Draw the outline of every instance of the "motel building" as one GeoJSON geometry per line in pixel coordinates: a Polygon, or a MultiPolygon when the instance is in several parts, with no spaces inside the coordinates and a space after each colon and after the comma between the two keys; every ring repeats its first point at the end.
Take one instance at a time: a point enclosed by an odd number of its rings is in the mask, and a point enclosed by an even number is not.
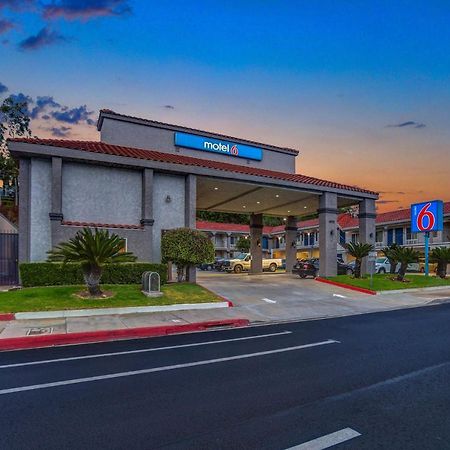
{"type": "MultiPolygon", "coordinates": [[[[357,206],[360,212],[353,222],[357,225],[359,242],[376,243],[376,221],[375,202],[379,195],[373,191],[295,173],[295,160],[298,150],[260,143],[245,139],[119,114],[109,110],[102,110],[97,121],[101,141],[78,141],[32,138],[12,139],[9,144],[10,152],[19,162],[19,261],[43,261],[53,246],[68,239],[84,226],[107,229],[125,238],[127,249],[143,261],[159,262],[161,258],[161,235],[165,230],[180,227],[196,227],[196,210],[250,214],[249,235],[252,257],[250,274],[262,273],[263,249],[266,245],[263,224],[263,214],[287,218],[280,232],[279,248],[284,247],[287,271],[291,271],[296,261],[298,249],[298,218],[306,214],[319,213],[315,230],[321,239],[309,237],[308,245],[317,245],[321,256],[320,273],[323,277],[336,275],[336,262],[341,234],[338,221],[338,208],[357,206]]],[[[190,271],[189,280],[195,281],[195,270],[190,271]]],[[[220,247],[228,251],[228,241],[220,247]]]]}
{"type": "MultiPolygon", "coordinates": [[[[376,218],[375,245],[378,255],[382,256],[381,249],[393,243],[403,246],[412,247],[420,251],[424,252],[424,233],[412,233],[410,225],[410,209],[401,209],[378,214],[376,218]]],[[[249,237],[249,226],[240,224],[220,223],[197,221],[197,228],[207,233],[214,244],[217,257],[233,257],[239,252],[234,245],[240,237],[249,237]]],[[[320,258],[319,246],[319,218],[297,222],[297,232],[296,239],[297,259],[320,258]]],[[[347,253],[345,244],[359,241],[359,223],[358,214],[353,212],[339,214],[337,220],[337,231],[338,235],[337,250],[337,256],[347,262],[352,259],[347,253]]],[[[262,249],[264,257],[285,258],[286,252],[286,232],[284,226],[264,226],[262,236],[262,249]]],[[[431,232],[430,237],[430,249],[437,247],[450,247],[450,202],[444,202],[444,224],[443,231],[431,232]]]]}

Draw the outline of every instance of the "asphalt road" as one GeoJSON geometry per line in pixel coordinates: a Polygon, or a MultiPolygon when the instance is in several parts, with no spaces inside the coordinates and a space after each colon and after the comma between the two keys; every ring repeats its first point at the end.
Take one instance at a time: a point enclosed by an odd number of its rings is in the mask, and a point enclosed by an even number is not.
{"type": "Polygon", "coordinates": [[[450,443],[450,305],[434,306],[316,321],[292,323],[137,340],[0,353],[0,449],[6,449],[207,449],[322,449],[335,445],[340,449],[449,449],[450,443]]]}

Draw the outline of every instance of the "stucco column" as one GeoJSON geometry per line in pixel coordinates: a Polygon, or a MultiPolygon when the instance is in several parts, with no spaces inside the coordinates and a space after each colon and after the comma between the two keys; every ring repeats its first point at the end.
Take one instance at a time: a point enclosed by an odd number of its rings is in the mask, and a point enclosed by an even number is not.
{"type": "Polygon", "coordinates": [[[153,210],[153,169],[144,169],[142,172],[142,195],[141,218],[140,222],[145,234],[142,244],[144,247],[143,252],[146,256],[146,261],[152,261],[153,257],[153,227],[154,223],[153,210]]]}
{"type": "Polygon", "coordinates": [[[263,218],[263,214],[251,214],[250,219],[250,241],[251,264],[249,274],[261,274],[263,270],[262,269],[262,261],[263,257],[262,252],[262,240],[263,218]]]}
{"type": "Polygon", "coordinates": [[[292,273],[292,271],[297,259],[297,222],[296,217],[292,216],[288,216],[285,228],[286,242],[286,248],[285,252],[286,262],[286,273],[288,274],[292,273]]]}
{"type": "Polygon", "coordinates": [[[227,254],[229,258],[231,255],[231,233],[227,233],[226,240],[227,254]]]}
{"type": "MultiPolygon", "coordinates": [[[[195,229],[196,227],[196,210],[197,188],[197,180],[196,176],[191,174],[186,176],[185,181],[185,227],[195,229]]],[[[187,269],[187,281],[194,283],[196,282],[196,266],[192,266],[187,269]]]]}
{"type": "Polygon", "coordinates": [[[30,257],[30,201],[31,179],[31,168],[30,159],[20,159],[19,166],[19,245],[19,262],[28,262],[30,257]]]}
{"type": "Polygon", "coordinates": [[[320,260],[319,275],[325,277],[335,276],[337,273],[337,244],[338,240],[337,233],[337,216],[338,212],[337,205],[337,196],[335,193],[325,192],[320,196],[319,203],[319,242],[320,260]]]}
{"type": "MultiPolygon", "coordinates": [[[[376,228],[376,214],[375,199],[364,199],[359,205],[359,241],[362,243],[368,243],[375,246],[376,228]]],[[[369,262],[367,257],[362,260],[361,274],[374,273],[375,261],[369,262]]]]}
{"type": "Polygon", "coordinates": [[[51,184],[51,210],[49,213],[51,232],[51,245],[54,247],[61,242],[60,232],[59,232],[63,218],[62,209],[62,158],[58,157],[52,157],[51,184]]]}

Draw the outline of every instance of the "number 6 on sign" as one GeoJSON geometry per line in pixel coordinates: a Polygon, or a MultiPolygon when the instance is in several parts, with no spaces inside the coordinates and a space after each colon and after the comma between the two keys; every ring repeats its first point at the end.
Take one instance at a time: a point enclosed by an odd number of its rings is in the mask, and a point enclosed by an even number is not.
{"type": "Polygon", "coordinates": [[[425,202],[411,205],[411,232],[416,233],[422,232],[439,231],[443,230],[443,202],[439,200],[425,202]]]}

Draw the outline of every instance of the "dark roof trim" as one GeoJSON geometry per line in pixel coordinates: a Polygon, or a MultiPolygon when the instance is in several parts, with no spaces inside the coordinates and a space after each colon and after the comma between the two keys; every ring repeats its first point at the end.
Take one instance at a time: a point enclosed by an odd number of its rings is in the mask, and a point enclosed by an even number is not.
{"type": "Polygon", "coordinates": [[[187,132],[198,135],[207,136],[213,138],[222,139],[244,144],[247,144],[260,147],[264,149],[287,153],[296,156],[299,154],[299,150],[285,147],[281,147],[250,140],[213,132],[202,130],[156,121],[118,113],[108,109],[101,109],[97,123],[97,129],[100,131],[102,127],[104,118],[108,118],[121,121],[170,130],[187,132]]]}

